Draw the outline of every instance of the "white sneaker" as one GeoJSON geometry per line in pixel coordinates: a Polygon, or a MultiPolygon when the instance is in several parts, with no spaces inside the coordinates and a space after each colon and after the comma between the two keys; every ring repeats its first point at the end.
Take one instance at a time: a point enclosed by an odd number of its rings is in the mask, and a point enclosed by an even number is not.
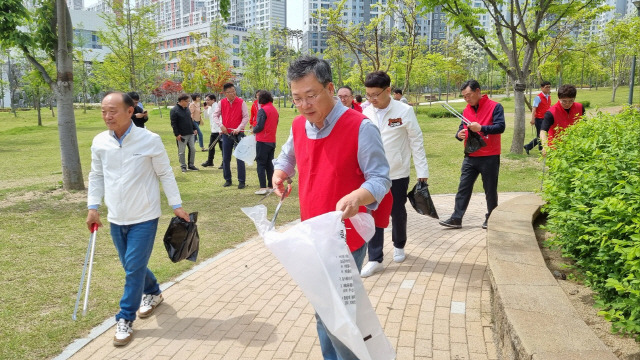
{"type": "Polygon", "coordinates": [[[132,339],[132,333],[133,331],[132,326],[132,322],[124,319],[120,319],[116,326],[116,333],[113,340],[113,346],[123,346],[128,344],[132,339]]]}
{"type": "Polygon", "coordinates": [[[363,268],[361,272],[361,277],[365,278],[383,270],[384,269],[383,265],[379,262],[375,261],[369,261],[363,268]]]}
{"type": "Polygon", "coordinates": [[[264,195],[268,193],[269,192],[266,188],[262,188],[254,192],[254,194],[259,195],[264,195]]]}
{"type": "Polygon", "coordinates": [[[393,258],[394,262],[403,262],[406,258],[404,249],[395,248],[394,246],[394,254],[393,258]]]}
{"type": "Polygon", "coordinates": [[[140,307],[138,311],[138,316],[141,318],[145,318],[150,316],[158,305],[163,302],[162,294],[154,295],[147,294],[143,295],[142,302],[140,307]]]}

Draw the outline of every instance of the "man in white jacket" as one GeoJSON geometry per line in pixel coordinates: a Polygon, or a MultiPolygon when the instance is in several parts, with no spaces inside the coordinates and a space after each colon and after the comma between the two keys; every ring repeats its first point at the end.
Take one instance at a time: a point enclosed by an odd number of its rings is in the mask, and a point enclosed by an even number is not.
{"type": "MultiPolygon", "coordinates": [[[[208,159],[200,165],[204,166],[202,167],[214,166],[213,161],[215,154],[215,146],[212,146],[213,142],[220,136],[221,130],[217,122],[219,122],[219,119],[214,118],[213,114],[216,112],[219,106],[216,96],[213,94],[208,94],[205,98],[205,116],[209,119],[211,132],[209,145],[208,149],[208,159]]],[[[221,139],[218,139],[217,143],[219,147],[221,154],[223,148],[221,139]]],[[[219,168],[219,169],[223,169],[222,161],[219,168]]],[[[222,154],[220,158],[223,158],[222,154]]]]}
{"type": "Polygon", "coordinates": [[[189,215],[181,206],[181,199],[177,184],[164,146],[159,136],[145,129],[134,126],[131,119],[134,110],[133,101],[128,95],[119,92],[106,95],[102,102],[102,116],[108,129],[94,137],[91,149],[92,156],[91,169],[89,174],[87,226],[91,229],[93,223],[102,226],[98,209],[103,197],[108,210],[107,218],[110,223],[110,232],[126,275],[123,295],[120,301],[120,310],[116,316],[117,325],[113,343],[116,347],[128,344],[132,338],[132,324],[137,315],[142,318],[148,317],[163,300],[159,286],[154,275],[147,267],[153,247],[159,218],[161,214],[159,185],[158,179],[162,182],[162,186],[175,215],[189,221],[189,215]]]}
{"type": "MultiPolygon", "coordinates": [[[[419,181],[427,181],[429,176],[428,167],[424,146],[422,132],[412,107],[391,98],[391,79],[384,71],[375,71],[367,75],[365,79],[366,96],[372,105],[363,110],[363,114],[369,118],[380,130],[386,155],[390,168],[390,177],[392,181],[391,191],[393,198],[393,204],[391,212],[392,234],[392,240],[394,244],[394,262],[401,262],[405,260],[405,254],[407,215],[405,207],[409,182],[411,156],[413,156],[417,176],[419,181]]],[[[367,277],[382,270],[384,235],[378,230],[368,244],[369,262],[364,266],[361,272],[361,277],[367,277]]]]}

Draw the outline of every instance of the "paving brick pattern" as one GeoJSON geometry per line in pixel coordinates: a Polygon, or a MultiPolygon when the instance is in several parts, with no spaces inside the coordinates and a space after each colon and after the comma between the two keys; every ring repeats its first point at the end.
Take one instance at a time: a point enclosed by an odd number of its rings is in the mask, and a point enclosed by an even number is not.
{"type": "MultiPolygon", "coordinates": [[[[137,320],[134,324],[134,339],[127,347],[115,348],[112,344],[113,328],[96,338],[73,355],[73,359],[322,359],[317,336],[313,309],[300,290],[260,239],[252,239],[233,251],[187,277],[163,292],[165,300],[150,318],[137,320]]],[[[490,284],[488,276],[485,231],[481,227],[487,207],[482,194],[474,194],[460,230],[442,228],[435,219],[419,215],[408,205],[408,241],[406,247],[407,259],[402,263],[394,263],[390,230],[385,233],[385,270],[368,278],[364,282],[384,330],[397,352],[397,359],[497,359],[492,330],[490,307],[490,284]]],[[[454,195],[436,195],[434,201],[441,217],[447,217],[453,210],[454,195]]],[[[500,194],[501,203],[518,194],[500,194]]]]}

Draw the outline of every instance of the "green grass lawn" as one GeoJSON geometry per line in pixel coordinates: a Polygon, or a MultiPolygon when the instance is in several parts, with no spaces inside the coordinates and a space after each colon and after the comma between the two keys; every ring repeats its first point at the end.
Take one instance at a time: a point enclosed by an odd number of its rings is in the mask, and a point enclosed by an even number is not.
{"type": "MultiPolygon", "coordinates": [[[[57,123],[50,112],[43,111],[43,127],[37,127],[36,111],[20,111],[17,118],[6,112],[0,113],[0,152],[3,158],[0,168],[0,270],[3,274],[0,281],[0,359],[40,359],[55,356],[74,339],[87,335],[88,331],[116,312],[124,281],[124,274],[109,235],[104,206],[100,209],[105,227],[99,230],[88,315],[73,322],[71,318],[89,235],[84,223],[86,215],[86,191],[65,192],[61,190],[61,169],[57,123]]],[[[255,205],[260,198],[252,193],[259,187],[254,165],[247,168],[247,189],[223,188],[222,170],[216,169],[220,162],[220,153],[216,153],[215,168],[201,168],[200,172],[181,173],[167,111],[163,110],[163,118],[156,110],[151,112],[148,128],[163,137],[180,189],[186,211],[198,211],[201,242],[198,262],[202,261],[255,235],[256,231],[252,223],[240,212],[240,207],[255,205]]],[[[420,114],[419,119],[423,132],[430,173],[431,193],[454,193],[457,188],[463,153],[462,144],[453,138],[459,122],[453,118],[435,119],[420,114]]],[[[508,122],[506,131],[502,138],[504,150],[499,181],[499,192],[534,191],[540,186],[541,165],[537,156],[507,155],[512,135],[512,123],[508,122]]],[[[168,259],[161,240],[173,212],[163,197],[163,213],[150,266],[161,282],[166,282],[193,266],[191,262],[171,263],[168,259]]],[[[98,110],[90,110],[86,114],[77,109],[76,120],[79,146],[85,185],[90,165],[90,145],[93,137],[106,128],[98,110]]],[[[293,109],[281,108],[277,151],[287,138],[294,113],[293,109]]],[[[280,224],[295,220],[298,215],[297,193],[295,189],[292,197],[286,201],[278,218],[280,224]]],[[[597,94],[599,100],[591,100],[592,105],[608,106],[607,89],[579,91],[578,100],[582,99],[582,94],[597,94]]],[[[272,196],[264,202],[272,213],[277,203],[276,196],[272,196]]],[[[196,166],[206,160],[206,153],[197,151],[196,166]]],[[[626,100],[625,89],[620,88],[618,96],[621,104],[626,100]]],[[[482,191],[481,182],[477,182],[475,191],[482,191]]],[[[203,129],[208,142],[208,123],[203,129]]]]}

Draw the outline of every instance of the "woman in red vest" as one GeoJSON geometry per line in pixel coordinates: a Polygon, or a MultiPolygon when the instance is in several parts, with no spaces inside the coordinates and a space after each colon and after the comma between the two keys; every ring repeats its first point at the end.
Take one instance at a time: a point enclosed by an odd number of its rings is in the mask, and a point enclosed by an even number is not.
{"type": "Polygon", "coordinates": [[[544,81],[540,83],[541,91],[534,100],[532,106],[532,118],[530,122],[536,129],[536,137],[529,143],[523,147],[527,154],[536,146],[542,151],[542,144],[540,140],[540,130],[545,113],[549,110],[551,102],[550,103],[551,98],[550,95],[551,85],[549,81],[544,81]]]}
{"type": "Polygon", "coordinates": [[[253,127],[253,132],[256,137],[256,154],[257,172],[260,185],[260,189],[254,193],[258,195],[263,195],[272,190],[272,179],[274,170],[273,161],[276,143],[276,132],[279,119],[279,115],[273,104],[273,98],[269,91],[260,90],[257,97],[257,102],[260,106],[257,116],[256,124],[253,127]]]}
{"type": "Polygon", "coordinates": [[[573,125],[578,119],[584,115],[584,108],[582,104],[574,101],[577,94],[576,86],[570,85],[562,85],[558,90],[558,95],[559,101],[545,113],[541,128],[540,135],[543,146],[542,154],[546,157],[547,148],[552,146],[555,137],[571,125],[573,125]]]}

